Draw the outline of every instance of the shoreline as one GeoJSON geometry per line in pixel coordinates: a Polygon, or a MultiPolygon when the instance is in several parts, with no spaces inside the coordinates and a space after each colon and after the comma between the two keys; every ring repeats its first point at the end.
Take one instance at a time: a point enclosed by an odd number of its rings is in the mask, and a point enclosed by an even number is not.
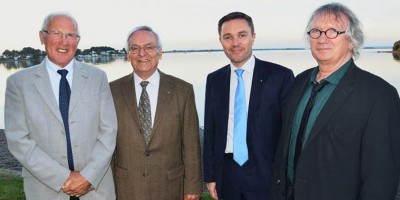
{"type": "Polygon", "coordinates": [[[21,176],[22,171],[22,167],[20,163],[14,158],[8,150],[7,143],[5,136],[5,134],[4,129],[0,129],[0,170],[4,171],[17,175],[21,176]]]}

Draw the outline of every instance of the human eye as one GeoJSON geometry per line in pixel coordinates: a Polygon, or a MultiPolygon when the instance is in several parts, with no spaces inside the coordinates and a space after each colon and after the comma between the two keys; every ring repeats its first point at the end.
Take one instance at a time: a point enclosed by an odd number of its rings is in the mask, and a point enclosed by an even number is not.
{"type": "Polygon", "coordinates": [[[145,50],[148,51],[153,51],[156,47],[152,45],[149,45],[145,47],[145,50]]]}
{"type": "Polygon", "coordinates": [[[129,51],[132,53],[138,53],[139,51],[139,47],[135,46],[131,47],[130,46],[129,51]]]}
{"type": "Polygon", "coordinates": [[[226,40],[227,41],[232,39],[232,36],[230,35],[225,35],[224,37],[223,35],[223,40],[226,40]]]}
{"type": "Polygon", "coordinates": [[[311,35],[312,34],[314,34],[318,33],[318,34],[322,31],[316,28],[314,28],[310,30],[311,35]]]}
{"type": "Polygon", "coordinates": [[[60,37],[64,36],[62,35],[64,34],[58,31],[51,31],[50,33],[54,35],[55,36],[60,37]]]}
{"type": "Polygon", "coordinates": [[[239,36],[239,38],[243,39],[247,37],[247,33],[240,33],[239,36]]]}

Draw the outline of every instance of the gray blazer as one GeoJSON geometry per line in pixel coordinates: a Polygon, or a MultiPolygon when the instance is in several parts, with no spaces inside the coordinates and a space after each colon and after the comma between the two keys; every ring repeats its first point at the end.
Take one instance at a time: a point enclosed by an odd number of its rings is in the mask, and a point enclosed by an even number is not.
{"type": "MultiPolygon", "coordinates": [[[[69,196],[62,192],[61,188],[70,174],[68,167],[66,141],[62,118],[51,85],[44,60],[41,64],[20,71],[10,76],[7,81],[5,104],[5,129],[9,150],[23,166],[22,174],[24,181],[24,189],[27,199],[69,199],[69,196]]],[[[75,169],[91,183],[95,190],[81,197],[80,200],[97,199],[115,199],[115,195],[112,174],[110,167],[110,161],[115,147],[117,124],[114,105],[106,75],[103,71],[91,66],[75,61],[69,112],[69,125],[73,150],[75,169]]]]}

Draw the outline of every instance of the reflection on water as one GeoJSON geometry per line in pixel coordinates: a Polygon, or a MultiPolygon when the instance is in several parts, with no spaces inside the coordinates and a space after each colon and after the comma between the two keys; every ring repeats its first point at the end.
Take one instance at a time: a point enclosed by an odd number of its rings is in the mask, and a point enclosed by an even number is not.
{"type": "Polygon", "coordinates": [[[392,52],[392,53],[394,60],[398,61],[399,63],[400,61],[400,52],[392,52]]]}
{"type": "MultiPolygon", "coordinates": [[[[86,57],[84,56],[80,56],[75,59],[82,62],[91,64],[95,65],[106,64],[113,62],[117,60],[121,60],[125,61],[127,60],[126,56],[90,56],[86,57]]],[[[42,62],[42,60],[40,59],[30,59],[28,60],[12,60],[4,61],[0,62],[0,67],[4,67],[9,70],[13,69],[26,68],[36,65],[42,62]]]]}
{"type": "Polygon", "coordinates": [[[15,60],[0,62],[0,67],[4,67],[9,70],[13,69],[24,68],[30,67],[38,64],[43,61],[41,60],[32,59],[28,60],[15,60]]]}
{"type": "Polygon", "coordinates": [[[99,64],[105,64],[110,63],[117,60],[126,60],[126,56],[80,56],[76,58],[79,61],[96,65],[99,64]]]}

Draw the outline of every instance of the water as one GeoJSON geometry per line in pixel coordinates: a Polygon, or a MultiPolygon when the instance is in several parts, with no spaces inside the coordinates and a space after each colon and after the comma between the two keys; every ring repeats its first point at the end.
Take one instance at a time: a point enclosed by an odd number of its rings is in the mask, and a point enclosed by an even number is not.
{"type": "MultiPolygon", "coordinates": [[[[200,126],[203,125],[205,90],[206,78],[208,73],[212,72],[229,63],[229,61],[226,57],[223,52],[201,52],[197,53],[173,53],[163,54],[163,57],[159,64],[159,68],[162,72],[173,75],[193,84],[195,92],[197,109],[199,114],[200,126]]],[[[360,58],[355,62],[358,66],[365,70],[380,76],[394,86],[400,91],[400,61],[395,59],[391,53],[377,53],[378,50],[362,50],[360,58]]],[[[311,67],[316,66],[315,60],[313,59],[309,50],[302,50],[282,51],[277,50],[275,51],[254,51],[255,56],[261,59],[280,64],[292,69],[295,75],[311,67]]],[[[132,72],[132,66],[123,58],[113,57],[115,58],[96,57],[98,58],[85,59],[84,62],[91,63],[104,70],[108,74],[109,82],[132,72]]],[[[19,70],[31,66],[41,61],[30,61],[26,62],[18,61],[5,63],[0,63],[0,94],[4,94],[0,96],[0,129],[4,128],[4,97],[7,77],[19,70]]]]}

